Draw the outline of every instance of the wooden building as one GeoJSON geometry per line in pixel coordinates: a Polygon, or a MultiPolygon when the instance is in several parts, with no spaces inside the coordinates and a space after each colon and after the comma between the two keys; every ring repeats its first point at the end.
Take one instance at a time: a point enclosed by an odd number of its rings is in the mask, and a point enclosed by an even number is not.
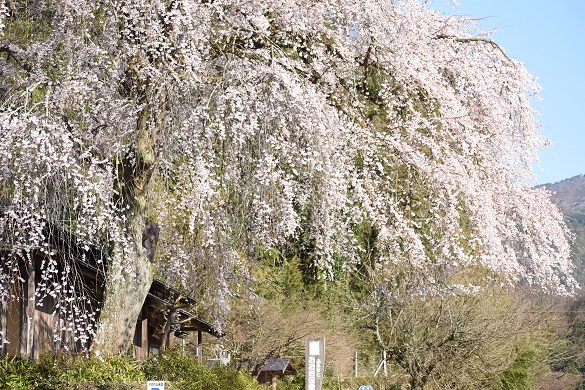
{"type": "MultiPolygon", "coordinates": [[[[0,345],[0,356],[10,355],[37,359],[43,352],[63,350],[77,351],[88,345],[90,341],[87,336],[75,329],[76,315],[99,308],[103,290],[103,263],[99,260],[101,255],[97,249],[86,246],[77,245],[75,238],[62,231],[53,230],[50,246],[36,249],[31,256],[31,261],[18,260],[18,266],[23,282],[14,284],[14,295],[21,298],[8,300],[5,296],[0,302],[0,329],[3,339],[0,345]],[[41,267],[51,258],[57,259],[54,271],[55,279],[66,274],[68,269],[73,269],[71,286],[80,292],[78,300],[74,304],[87,310],[76,312],[74,308],[67,310],[56,310],[58,306],[64,304],[62,300],[58,301],[49,294],[43,294],[42,286],[48,282],[41,277],[41,267]]],[[[165,323],[165,311],[172,307],[179,295],[177,291],[159,280],[154,279],[136,323],[134,335],[134,355],[139,359],[143,359],[152,353],[158,353],[163,339],[162,331],[165,323]]],[[[218,338],[225,334],[215,330],[211,325],[197,318],[187,311],[175,308],[176,324],[169,333],[166,342],[166,347],[172,347],[176,342],[176,338],[182,338],[195,331],[197,335],[197,353],[201,362],[202,354],[201,346],[203,334],[208,334],[218,338]]],[[[1,266],[5,266],[9,255],[7,251],[2,252],[0,247],[1,266]]],[[[188,306],[190,298],[181,298],[181,302],[188,306]]]]}
{"type": "Polygon", "coordinates": [[[236,368],[248,371],[252,376],[256,377],[258,382],[265,387],[271,386],[275,390],[277,386],[277,379],[281,379],[285,376],[296,376],[297,372],[292,363],[291,358],[268,358],[266,359],[261,359],[256,361],[252,360],[246,360],[238,362],[235,366],[236,368]]]}
{"type": "MultiPolygon", "coordinates": [[[[146,357],[151,353],[158,353],[160,348],[162,336],[161,329],[165,321],[163,313],[166,307],[171,307],[172,303],[167,299],[177,296],[178,292],[171,287],[158,280],[154,279],[149,292],[137,322],[134,337],[134,353],[137,358],[142,359],[146,357]]],[[[202,361],[202,338],[204,333],[211,335],[217,338],[222,338],[225,334],[216,330],[208,323],[197,318],[186,310],[178,309],[177,314],[176,322],[180,324],[176,330],[170,332],[166,345],[167,348],[173,347],[177,338],[182,339],[190,333],[196,332],[197,336],[197,355],[200,361],[202,361]]],[[[186,302],[190,298],[184,298],[186,302]]]]}
{"type": "Polygon", "coordinates": [[[290,358],[270,358],[252,374],[256,376],[259,383],[265,386],[271,385],[274,390],[276,390],[276,383],[277,378],[282,378],[289,375],[296,376],[297,374],[296,370],[293,366],[290,358]]]}

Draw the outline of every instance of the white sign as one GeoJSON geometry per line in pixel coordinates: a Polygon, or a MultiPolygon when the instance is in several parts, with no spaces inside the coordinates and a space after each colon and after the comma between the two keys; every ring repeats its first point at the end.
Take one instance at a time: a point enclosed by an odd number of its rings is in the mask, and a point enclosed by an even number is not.
{"type": "Polygon", "coordinates": [[[306,379],[305,388],[308,390],[321,390],[323,380],[323,376],[325,353],[325,342],[324,338],[306,338],[306,379]]]}
{"type": "Polygon", "coordinates": [[[147,384],[147,390],[164,390],[164,381],[148,381],[147,384]]]}
{"type": "Polygon", "coordinates": [[[319,340],[310,340],[309,343],[309,355],[319,355],[320,353],[320,344],[319,340]]]}

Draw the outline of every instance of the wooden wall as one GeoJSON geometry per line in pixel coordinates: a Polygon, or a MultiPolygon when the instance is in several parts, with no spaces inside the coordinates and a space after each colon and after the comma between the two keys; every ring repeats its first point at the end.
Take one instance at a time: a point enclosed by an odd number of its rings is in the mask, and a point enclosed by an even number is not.
{"type": "MultiPolygon", "coordinates": [[[[22,291],[18,294],[22,299],[2,303],[0,314],[0,330],[6,328],[6,337],[9,342],[0,347],[0,355],[20,356],[35,359],[45,352],[55,351],[64,347],[73,352],[80,349],[80,345],[76,345],[73,337],[74,329],[64,330],[65,326],[64,320],[59,318],[59,314],[52,314],[57,302],[50,296],[44,297],[42,302],[37,302],[35,295],[36,287],[40,282],[40,264],[44,255],[34,256],[34,267],[28,267],[23,274],[25,281],[22,286],[22,291]],[[55,340],[55,332],[59,335],[60,340],[55,340]]],[[[148,357],[151,352],[157,353],[162,337],[160,330],[163,317],[157,306],[147,298],[137,322],[133,341],[135,358],[142,360],[148,357]]],[[[166,348],[171,348],[174,344],[174,331],[168,337],[166,348]]],[[[95,278],[91,279],[91,275],[84,275],[90,285],[97,286],[95,278]]],[[[201,336],[199,331],[199,342],[201,336]]]]}
{"type": "Polygon", "coordinates": [[[20,325],[20,302],[12,301],[3,304],[6,305],[6,327],[7,335],[6,337],[8,341],[4,348],[5,354],[15,356],[19,355],[19,339],[20,331],[19,333],[20,325]]]}

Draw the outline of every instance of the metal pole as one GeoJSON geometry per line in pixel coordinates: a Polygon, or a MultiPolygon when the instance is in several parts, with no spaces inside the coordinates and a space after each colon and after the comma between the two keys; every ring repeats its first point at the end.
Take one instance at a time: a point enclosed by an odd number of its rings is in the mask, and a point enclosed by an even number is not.
{"type": "Polygon", "coordinates": [[[377,375],[382,367],[383,367],[384,371],[384,375],[387,376],[386,356],[386,351],[384,349],[383,353],[382,358],[375,371],[374,376],[374,377],[377,376],[377,375]]]}
{"type": "Polygon", "coordinates": [[[383,353],[384,371],[384,376],[387,376],[387,366],[386,361],[387,359],[386,352],[384,349],[383,353]]]}

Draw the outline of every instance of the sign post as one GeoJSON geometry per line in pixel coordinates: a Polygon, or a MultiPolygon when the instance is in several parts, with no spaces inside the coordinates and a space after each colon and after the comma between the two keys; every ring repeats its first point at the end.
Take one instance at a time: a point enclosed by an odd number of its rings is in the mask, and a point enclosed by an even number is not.
{"type": "Polygon", "coordinates": [[[322,386],[325,355],[325,339],[321,337],[317,338],[306,338],[306,375],[305,386],[306,390],[321,390],[322,386]]]}

